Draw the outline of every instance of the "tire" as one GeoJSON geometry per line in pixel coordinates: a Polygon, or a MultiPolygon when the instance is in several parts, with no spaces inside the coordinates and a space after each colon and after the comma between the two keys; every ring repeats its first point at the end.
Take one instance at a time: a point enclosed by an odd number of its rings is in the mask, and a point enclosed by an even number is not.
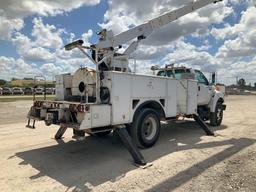
{"type": "Polygon", "coordinates": [[[210,115],[210,125],[213,126],[220,126],[222,122],[223,117],[223,113],[222,104],[221,102],[217,102],[215,109],[215,112],[211,112],[210,115]]]}
{"type": "Polygon", "coordinates": [[[143,148],[148,148],[153,146],[157,141],[159,137],[160,133],[160,119],[156,111],[152,109],[146,108],[141,110],[139,114],[135,119],[133,125],[131,129],[131,137],[138,147],[143,148]]]}

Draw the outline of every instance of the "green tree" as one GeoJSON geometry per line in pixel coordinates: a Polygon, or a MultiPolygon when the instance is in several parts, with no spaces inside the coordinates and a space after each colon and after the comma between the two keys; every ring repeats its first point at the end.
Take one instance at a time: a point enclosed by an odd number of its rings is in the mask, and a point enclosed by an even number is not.
{"type": "Polygon", "coordinates": [[[23,80],[33,80],[33,78],[30,78],[24,77],[23,80]]]}
{"type": "Polygon", "coordinates": [[[245,79],[242,78],[238,80],[238,84],[239,88],[243,88],[242,89],[245,87],[246,83],[245,79]]]}
{"type": "Polygon", "coordinates": [[[0,79],[0,86],[2,86],[6,84],[6,81],[2,79],[0,79]]]}

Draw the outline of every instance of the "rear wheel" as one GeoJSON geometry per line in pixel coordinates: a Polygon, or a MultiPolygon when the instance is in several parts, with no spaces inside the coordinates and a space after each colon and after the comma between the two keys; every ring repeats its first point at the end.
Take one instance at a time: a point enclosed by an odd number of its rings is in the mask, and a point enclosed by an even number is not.
{"type": "Polygon", "coordinates": [[[221,125],[223,117],[223,111],[222,104],[221,102],[217,102],[215,109],[215,112],[210,113],[210,125],[213,126],[217,126],[221,125]]]}
{"type": "Polygon", "coordinates": [[[143,148],[148,148],[153,146],[157,141],[159,137],[160,133],[160,120],[158,115],[156,111],[152,109],[146,108],[147,109],[142,109],[139,114],[136,118],[133,124],[133,126],[131,130],[131,134],[132,138],[136,143],[138,147],[143,148]]]}

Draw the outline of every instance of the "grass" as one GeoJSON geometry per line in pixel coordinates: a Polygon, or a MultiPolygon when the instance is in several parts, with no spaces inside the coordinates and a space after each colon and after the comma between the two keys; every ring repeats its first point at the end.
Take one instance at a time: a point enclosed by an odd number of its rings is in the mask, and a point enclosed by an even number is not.
{"type": "MultiPolygon", "coordinates": [[[[0,102],[12,102],[22,100],[33,100],[33,95],[0,95],[0,102]]],[[[56,95],[46,95],[46,99],[49,100],[54,100],[55,96],[56,95]]],[[[35,98],[37,100],[43,100],[44,98],[44,96],[42,95],[36,95],[35,98]]]]}

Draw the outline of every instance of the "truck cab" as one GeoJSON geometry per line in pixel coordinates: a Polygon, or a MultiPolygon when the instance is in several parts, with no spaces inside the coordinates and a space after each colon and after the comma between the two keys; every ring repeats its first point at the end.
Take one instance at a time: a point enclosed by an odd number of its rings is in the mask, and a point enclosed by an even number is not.
{"type": "Polygon", "coordinates": [[[203,73],[199,70],[194,69],[185,67],[174,67],[174,63],[170,65],[166,65],[166,66],[167,67],[158,69],[157,76],[167,77],[172,78],[177,80],[188,79],[192,79],[197,81],[198,88],[197,97],[197,104],[198,108],[197,111],[199,116],[205,121],[210,120],[210,124],[214,126],[219,125],[221,124],[223,116],[223,111],[227,107],[223,104],[224,102],[224,94],[226,93],[221,92],[219,87],[213,84],[216,82],[214,82],[210,83],[203,73]]]}

